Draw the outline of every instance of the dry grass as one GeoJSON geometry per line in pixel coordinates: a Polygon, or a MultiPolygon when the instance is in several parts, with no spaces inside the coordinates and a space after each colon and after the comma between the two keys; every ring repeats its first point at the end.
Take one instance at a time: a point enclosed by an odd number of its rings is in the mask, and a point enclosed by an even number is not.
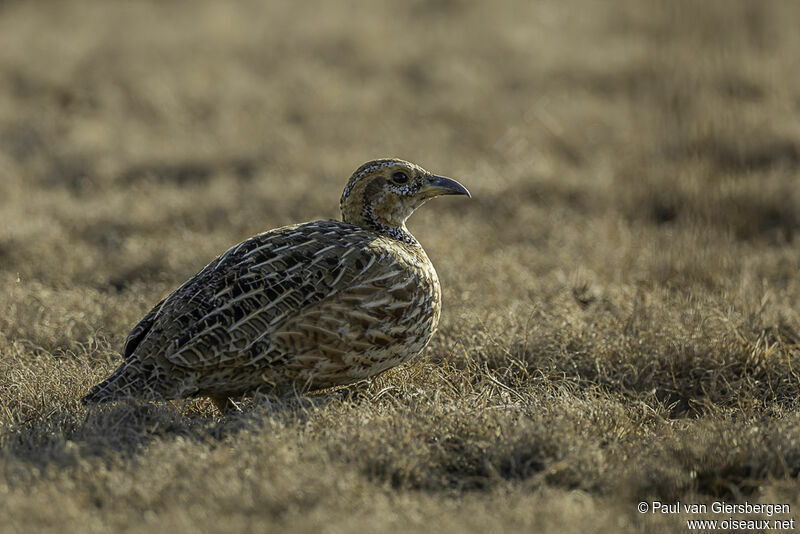
{"type": "Polygon", "coordinates": [[[718,499],[800,504],[800,402],[800,129],[799,4],[789,1],[510,1],[501,5],[461,0],[405,3],[209,2],[0,2],[0,436],[0,531],[7,532],[209,531],[321,531],[552,532],[687,531],[682,518],[637,514],[639,500],[705,502],[718,499]],[[459,179],[473,191],[473,202],[433,201],[412,218],[411,227],[440,271],[445,303],[440,331],[421,360],[347,389],[283,403],[263,397],[246,401],[242,413],[220,420],[205,400],[173,404],[110,406],[87,413],[77,399],[119,362],[118,350],[129,328],[156,300],[230,245],[268,227],[336,215],[338,196],[349,173],[364,160],[400,156],[459,179]]]}

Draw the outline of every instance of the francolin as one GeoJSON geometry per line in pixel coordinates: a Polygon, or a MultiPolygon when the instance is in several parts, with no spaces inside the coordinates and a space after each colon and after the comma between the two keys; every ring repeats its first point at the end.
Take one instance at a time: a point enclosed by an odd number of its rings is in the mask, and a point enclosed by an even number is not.
{"type": "Polygon", "coordinates": [[[154,400],[209,396],[222,411],[232,398],[259,391],[281,395],[346,384],[370,377],[419,355],[437,328],[441,306],[440,283],[430,259],[406,227],[406,219],[428,199],[442,195],[470,195],[467,189],[452,179],[434,175],[414,164],[397,159],[379,159],[360,166],[348,181],[340,201],[342,221],[323,220],[282,227],[259,234],[229,249],[157,304],[130,332],[123,349],[124,362],[105,381],[93,387],[83,399],[84,405],[123,399],[154,400]]]}

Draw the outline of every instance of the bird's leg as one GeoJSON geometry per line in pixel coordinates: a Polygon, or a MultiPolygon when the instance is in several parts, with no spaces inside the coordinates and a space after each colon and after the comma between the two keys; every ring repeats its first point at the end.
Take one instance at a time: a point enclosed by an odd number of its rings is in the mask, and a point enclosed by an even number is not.
{"type": "Polygon", "coordinates": [[[216,407],[219,411],[221,415],[225,415],[232,409],[236,408],[236,405],[232,402],[230,398],[226,396],[210,396],[211,400],[216,407]]]}

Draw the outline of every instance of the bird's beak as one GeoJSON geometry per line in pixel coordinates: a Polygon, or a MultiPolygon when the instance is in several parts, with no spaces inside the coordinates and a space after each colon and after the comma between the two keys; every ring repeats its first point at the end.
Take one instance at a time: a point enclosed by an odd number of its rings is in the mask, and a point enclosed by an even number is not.
{"type": "Polygon", "coordinates": [[[443,176],[433,175],[429,176],[426,184],[418,191],[428,198],[443,195],[465,195],[471,198],[471,195],[467,189],[457,181],[443,176]]]}

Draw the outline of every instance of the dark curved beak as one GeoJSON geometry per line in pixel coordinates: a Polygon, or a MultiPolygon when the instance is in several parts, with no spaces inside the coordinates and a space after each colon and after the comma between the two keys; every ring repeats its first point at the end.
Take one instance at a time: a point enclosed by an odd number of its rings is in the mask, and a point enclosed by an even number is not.
{"type": "Polygon", "coordinates": [[[443,195],[465,195],[471,198],[471,195],[467,189],[457,181],[446,177],[435,175],[431,175],[428,179],[428,183],[421,188],[420,193],[424,194],[427,197],[433,197],[443,195]]]}

